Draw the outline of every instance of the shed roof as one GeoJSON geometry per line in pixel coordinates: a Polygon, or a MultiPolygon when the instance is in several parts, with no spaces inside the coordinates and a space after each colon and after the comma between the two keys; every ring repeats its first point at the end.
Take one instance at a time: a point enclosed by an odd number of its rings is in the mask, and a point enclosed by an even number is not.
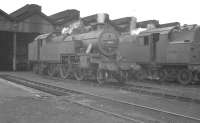
{"type": "MultiPolygon", "coordinates": [[[[148,24],[155,24],[153,25],[158,26],[159,25],[159,21],[157,20],[145,20],[147,21],[143,21],[137,22],[137,28],[146,28],[148,24]]],[[[119,25],[125,24],[129,25],[131,20],[131,17],[125,17],[121,18],[113,20],[112,21],[114,24],[119,25]]]]}
{"type": "Polygon", "coordinates": [[[180,26],[180,22],[171,22],[169,23],[159,24],[159,26],[157,27],[161,28],[175,26],[180,26]]]}
{"type": "MultiPolygon", "coordinates": [[[[130,31],[129,30],[130,26],[130,22],[132,17],[124,17],[122,18],[116,19],[111,21],[112,25],[118,30],[122,32],[130,31]]],[[[157,27],[159,25],[159,21],[157,20],[147,20],[145,21],[141,21],[136,23],[137,28],[146,28],[148,24],[153,24],[157,27]]]]}
{"type": "MultiPolygon", "coordinates": [[[[92,15],[80,18],[83,20],[84,24],[88,25],[87,24],[97,23],[98,15],[99,14],[96,14],[92,15]]],[[[105,13],[106,19],[105,17],[105,21],[107,21],[108,23],[109,19],[109,15],[105,13]]]]}
{"type": "Polygon", "coordinates": [[[113,23],[117,25],[125,24],[129,24],[131,20],[131,17],[124,17],[122,18],[117,19],[111,21],[113,22],[113,23]]]}
{"type": "Polygon", "coordinates": [[[19,9],[11,13],[10,16],[16,20],[14,21],[22,21],[27,18],[35,14],[39,15],[45,19],[49,22],[53,24],[53,21],[47,16],[43,13],[41,11],[41,6],[34,4],[28,4],[19,9]]]}
{"type": "Polygon", "coordinates": [[[2,10],[0,8],[0,15],[4,16],[5,18],[11,21],[14,19],[8,14],[2,10]]]}
{"type": "Polygon", "coordinates": [[[41,12],[41,6],[34,4],[26,4],[26,5],[15,11],[10,14],[10,16],[15,17],[16,17],[16,18],[20,16],[24,13],[25,13],[29,11],[37,11],[41,12]]]}
{"type": "Polygon", "coordinates": [[[50,18],[57,24],[64,24],[74,20],[76,20],[80,18],[80,11],[73,9],[69,9],[71,10],[66,10],[52,15],[48,17],[50,18]]]}
{"type": "Polygon", "coordinates": [[[79,16],[80,13],[81,12],[75,9],[70,9],[60,12],[54,14],[49,16],[51,18],[55,20],[58,19],[65,17],[67,17],[71,15],[77,15],[78,14],[79,16]]]}

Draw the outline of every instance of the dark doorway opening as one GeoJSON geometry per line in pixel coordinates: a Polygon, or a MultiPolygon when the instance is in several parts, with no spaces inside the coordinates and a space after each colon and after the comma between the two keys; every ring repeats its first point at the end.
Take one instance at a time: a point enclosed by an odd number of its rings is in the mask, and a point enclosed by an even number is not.
{"type": "Polygon", "coordinates": [[[35,37],[39,35],[39,33],[26,33],[18,32],[17,35],[17,46],[16,50],[17,48],[16,57],[16,70],[20,71],[25,70],[29,69],[28,68],[28,44],[33,41],[35,37]]]}
{"type": "Polygon", "coordinates": [[[0,71],[8,71],[12,70],[13,54],[13,33],[11,32],[4,31],[0,31],[0,71]]]}
{"type": "MultiPolygon", "coordinates": [[[[4,31],[0,31],[0,71],[12,71],[13,69],[13,39],[14,33],[12,32],[4,31]]],[[[28,66],[28,44],[33,41],[35,37],[39,35],[39,33],[27,33],[17,32],[16,35],[17,48],[16,49],[16,70],[27,70],[28,66]]]]}

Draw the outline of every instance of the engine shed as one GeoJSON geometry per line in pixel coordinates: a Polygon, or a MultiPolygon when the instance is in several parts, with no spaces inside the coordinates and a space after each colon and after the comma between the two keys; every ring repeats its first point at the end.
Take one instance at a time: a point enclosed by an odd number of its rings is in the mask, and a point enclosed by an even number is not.
{"type": "Polygon", "coordinates": [[[0,13],[0,65],[0,70],[8,71],[11,70],[24,70],[27,68],[28,44],[30,42],[39,34],[49,32],[54,30],[54,26],[52,21],[43,13],[41,11],[41,7],[37,5],[32,4],[28,4],[10,14],[8,14],[5,12],[1,10],[0,13]]]}
{"type": "MultiPolygon", "coordinates": [[[[28,4],[24,6],[13,12],[9,14],[8,14],[2,10],[0,10],[0,71],[7,71],[26,70],[28,66],[28,43],[32,42],[34,38],[40,34],[47,33],[55,31],[58,26],[58,25],[55,20],[51,18],[51,17],[44,14],[41,9],[41,6],[34,4],[28,4]]],[[[64,18],[71,16],[71,11],[65,11],[61,14],[65,14],[64,18]]],[[[80,16],[77,10],[78,15],[76,16],[80,16]]],[[[57,17],[55,14],[54,18],[57,17]]],[[[69,20],[64,20],[67,21],[69,20]]]]}
{"type": "Polygon", "coordinates": [[[13,31],[13,19],[6,13],[2,10],[0,10],[0,70],[10,70],[12,69],[12,65],[13,49],[13,38],[12,38],[14,33],[13,33],[12,29],[13,31]]]}

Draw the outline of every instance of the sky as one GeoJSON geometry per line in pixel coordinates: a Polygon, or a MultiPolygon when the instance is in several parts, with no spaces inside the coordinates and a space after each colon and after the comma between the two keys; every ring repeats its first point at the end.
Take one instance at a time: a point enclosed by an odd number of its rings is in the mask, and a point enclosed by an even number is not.
{"type": "Polygon", "coordinates": [[[42,12],[43,12],[47,15],[51,15],[55,13],[69,9],[76,9],[80,11],[81,18],[82,17],[87,16],[98,13],[108,13],[111,19],[115,19],[125,17],[133,16],[137,18],[137,21],[141,21],[150,20],[154,19],[159,20],[160,23],[176,22],[180,22],[182,24],[196,24],[200,25],[200,13],[199,15],[200,7],[200,0],[5,0],[1,0],[0,9],[1,9],[7,13],[10,13],[18,9],[27,4],[37,4],[42,6],[42,12]]]}

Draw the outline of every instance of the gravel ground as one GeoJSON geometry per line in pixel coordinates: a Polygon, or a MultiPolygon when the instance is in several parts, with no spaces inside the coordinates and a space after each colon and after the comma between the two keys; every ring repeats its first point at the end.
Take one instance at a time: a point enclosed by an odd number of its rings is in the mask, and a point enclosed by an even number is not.
{"type": "Polygon", "coordinates": [[[10,84],[5,81],[0,79],[0,123],[129,123],[128,121],[104,114],[103,113],[88,109],[77,105],[70,102],[63,101],[63,97],[56,97],[37,91],[21,86],[17,86],[12,84],[10,84]]]}
{"type": "Polygon", "coordinates": [[[77,90],[84,92],[92,93],[98,95],[104,96],[109,98],[113,98],[118,100],[122,100],[131,103],[133,103],[146,106],[163,110],[176,113],[193,117],[200,118],[200,105],[198,104],[193,103],[189,102],[182,102],[175,100],[167,99],[165,98],[152,96],[148,95],[144,95],[127,91],[101,87],[92,86],[92,82],[90,86],[90,84],[83,83],[72,80],[66,80],[62,82],[58,80],[51,80],[34,74],[28,73],[11,73],[14,75],[18,75],[16,76],[27,78],[25,79],[30,79],[30,78],[35,81],[39,81],[67,88],[77,90]]]}
{"type": "Polygon", "coordinates": [[[91,110],[78,106],[75,104],[64,102],[60,102],[59,100],[53,99],[39,99],[28,97],[16,97],[7,100],[3,99],[3,103],[0,104],[0,119],[1,123],[122,123],[129,122],[110,116],[108,116],[99,112],[91,110]]]}

